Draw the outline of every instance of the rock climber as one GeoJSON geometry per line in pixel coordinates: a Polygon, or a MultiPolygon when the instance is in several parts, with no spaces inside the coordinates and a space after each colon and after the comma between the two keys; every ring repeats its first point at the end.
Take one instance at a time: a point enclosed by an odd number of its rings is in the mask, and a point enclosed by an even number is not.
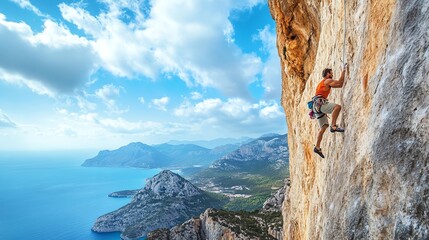
{"type": "Polygon", "coordinates": [[[333,80],[333,74],[332,69],[328,68],[324,69],[322,73],[323,78],[319,84],[317,85],[315,97],[312,98],[313,103],[313,107],[320,129],[317,136],[316,144],[313,151],[321,157],[324,158],[320,145],[323,135],[325,131],[329,125],[328,119],[326,114],[332,114],[332,119],[331,123],[330,132],[334,133],[337,132],[345,132],[344,128],[341,128],[336,125],[337,118],[341,110],[341,105],[331,102],[330,103],[327,99],[332,87],[333,88],[339,88],[343,87],[345,76],[345,72],[347,69],[347,63],[346,63],[340,76],[339,80],[333,80]]]}

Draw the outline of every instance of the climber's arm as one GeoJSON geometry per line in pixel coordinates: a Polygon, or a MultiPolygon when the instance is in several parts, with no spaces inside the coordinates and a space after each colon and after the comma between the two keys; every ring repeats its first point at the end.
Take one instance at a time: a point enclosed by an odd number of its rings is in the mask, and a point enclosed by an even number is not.
{"type": "Polygon", "coordinates": [[[345,72],[347,68],[347,64],[345,64],[344,69],[342,72],[340,77],[339,80],[331,80],[326,84],[328,85],[332,88],[341,88],[343,86],[345,78],[345,72]]]}

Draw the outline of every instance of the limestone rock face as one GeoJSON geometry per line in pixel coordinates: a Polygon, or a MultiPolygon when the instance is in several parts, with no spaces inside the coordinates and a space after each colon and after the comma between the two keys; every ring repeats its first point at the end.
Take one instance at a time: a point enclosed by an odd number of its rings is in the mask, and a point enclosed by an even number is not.
{"type": "Polygon", "coordinates": [[[340,0],[269,0],[269,6],[277,28],[277,44],[282,70],[282,103],[287,117],[291,188],[283,205],[284,227],[284,239],[429,239],[429,59],[429,0],[344,1],[340,0]],[[345,134],[326,132],[321,145],[326,158],[322,159],[312,152],[318,128],[316,121],[309,119],[306,104],[315,93],[315,88],[322,78],[322,70],[327,67],[334,70],[334,79],[338,79],[342,66],[343,48],[349,67],[343,88],[331,90],[329,100],[343,106],[338,123],[346,128],[345,134]],[[348,29],[344,43],[344,20],[348,29]]]}
{"type": "Polygon", "coordinates": [[[170,229],[158,229],[149,233],[148,236],[148,240],[157,240],[161,239],[166,240],[231,240],[235,239],[246,240],[269,240],[282,239],[280,230],[282,220],[280,212],[270,212],[262,211],[250,213],[251,212],[230,212],[222,210],[217,210],[209,208],[197,218],[193,218],[185,222],[170,229]]]}
{"type": "Polygon", "coordinates": [[[278,190],[269,198],[264,202],[263,207],[262,209],[265,211],[281,211],[282,205],[284,201],[285,195],[287,195],[289,190],[290,184],[290,180],[288,177],[286,180],[285,178],[285,183],[283,187],[282,187],[278,190]]]}

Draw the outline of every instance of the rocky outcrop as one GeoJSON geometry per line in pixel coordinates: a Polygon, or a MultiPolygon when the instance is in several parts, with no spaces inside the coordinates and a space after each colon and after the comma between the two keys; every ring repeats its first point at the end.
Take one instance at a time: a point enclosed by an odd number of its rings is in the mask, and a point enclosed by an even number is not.
{"type": "Polygon", "coordinates": [[[114,192],[108,195],[109,197],[120,198],[131,198],[140,190],[124,190],[122,191],[114,192]]]}
{"type": "Polygon", "coordinates": [[[276,238],[270,235],[270,231],[281,228],[282,221],[280,212],[230,212],[221,210],[207,209],[200,217],[191,219],[182,224],[170,229],[160,229],[148,234],[148,240],[157,240],[161,239],[166,240],[202,240],[206,239],[210,240],[227,239],[257,240],[262,239],[267,240],[276,238]]]}
{"type": "Polygon", "coordinates": [[[269,6],[277,27],[277,44],[282,70],[282,103],[287,119],[291,186],[283,208],[285,239],[429,239],[429,118],[429,31],[429,2],[425,0],[347,1],[335,0],[322,1],[315,0],[269,0],[269,6]],[[343,48],[349,67],[343,89],[332,89],[329,99],[343,106],[338,123],[347,129],[344,134],[326,132],[321,146],[327,158],[321,159],[312,152],[318,127],[316,123],[309,119],[306,104],[314,94],[315,88],[321,79],[321,71],[327,67],[334,68],[334,78],[338,78],[342,65],[343,48]],[[347,30],[345,45],[343,41],[344,21],[346,22],[347,30]]]}
{"type": "Polygon", "coordinates": [[[257,211],[250,212],[242,211],[229,211],[212,209],[208,209],[197,218],[193,218],[170,229],[164,228],[155,230],[148,233],[148,240],[207,240],[230,239],[272,239],[283,240],[281,208],[283,201],[287,196],[290,183],[289,179],[285,179],[284,186],[271,196],[264,204],[264,208],[257,211]]]}
{"type": "Polygon", "coordinates": [[[243,145],[236,150],[224,156],[212,164],[209,168],[228,171],[249,170],[251,171],[255,169],[260,170],[262,166],[265,168],[270,167],[274,169],[278,169],[282,167],[287,163],[288,157],[288,150],[286,138],[286,135],[271,134],[267,136],[259,138],[255,140],[243,145]]]}
{"type": "Polygon", "coordinates": [[[132,202],[111,213],[102,216],[97,219],[92,229],[94,232],[111,232],[118,231],[122,232],[121,239],[136,239],[144,236],[150,231],[160,228],[169,228],[203,212],[207,207],[221,207],[224,203],[199,189],[194,186],[188,181],[171,171],[165,170],[148,180],[144,188],[138,191],[133,198],[132,202]]]}
{"type": "Polygon", "coordinates": [[[290,180],[288,177],[285,181],[284,186],[282,187],[278,190],[269,198],[264,202],[262,209],[265,211],[281,211],[282,209],[282,205],[284,201],[285,195],[287,195],[290,187],[290,180]]]}

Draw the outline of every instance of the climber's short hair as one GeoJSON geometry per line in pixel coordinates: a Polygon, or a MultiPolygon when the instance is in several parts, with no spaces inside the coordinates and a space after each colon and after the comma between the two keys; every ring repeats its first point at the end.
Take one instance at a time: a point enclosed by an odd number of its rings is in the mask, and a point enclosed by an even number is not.
{"type": "Polygon", "coordinates": [[[326,77],[327,74],[333,70],[329,68],[325,68],[322,73],[322,77],[326,77]]]}

